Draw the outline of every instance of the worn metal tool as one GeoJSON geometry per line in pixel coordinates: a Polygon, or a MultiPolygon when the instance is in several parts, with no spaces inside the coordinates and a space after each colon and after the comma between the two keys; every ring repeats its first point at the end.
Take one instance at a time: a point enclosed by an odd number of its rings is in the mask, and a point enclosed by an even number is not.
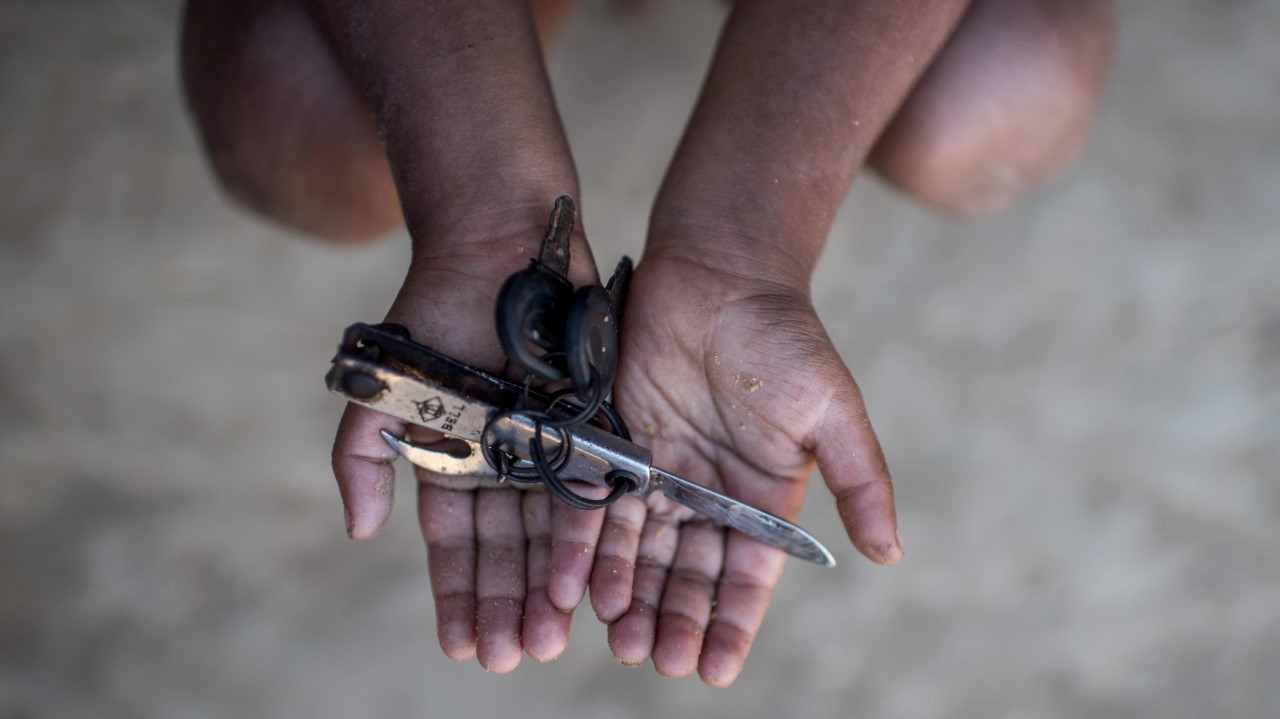
{"type": "Polygon", "coordinates": [[[585,508],[602,506],[626,494],[643,500],[655,491],[716,521],[799,558],[826,566],[835,566],[834,557],[814,536],[790,522],[653,466],[651,452],[617,433],[616,420],[565,421],[575,410],[554,394],[550,397],[469,366],[412,341],[400,326],[355,324],[348,328],[326,379],[329,389],[359,404],[462,441],[468,450],[467,454],[419,446],[384,431],[384,437],[395,450],[416,465],[442,475],[475,475],[543,482],[556,492],[556,483],[575,480],[611,489],[604,500],[586,500],[571,491],[560,499],[585,508]]]}

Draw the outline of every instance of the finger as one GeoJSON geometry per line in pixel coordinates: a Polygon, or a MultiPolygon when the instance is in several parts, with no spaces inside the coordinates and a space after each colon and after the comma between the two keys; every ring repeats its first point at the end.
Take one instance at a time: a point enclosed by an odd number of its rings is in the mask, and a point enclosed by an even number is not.
{"type": "Polygon", "coordinates": [[[371,539],[379,533],[390,515],[394,496],[394,461],[397,455],[380,436],[380,431],[384,429],[398,436],[403,435],[405,424],[391,417],[353,404],[348,404],[340,422],[332,453],[332,467],[337,480],[344,507],[347,532],[354,539],[371,539]]]}
{"type": "Polygon", "coordinates": [[[820,470],[828,487],[836,499],[837,509],[852,543],[868,558],[880,564],[893,564],[903,556],[903,550],[898,532],[891,479],[880,445],[866,414],[861,395],[848,371],[841,366],[843,377],[824,418],[815,433],[815,450],[820,470]]]}
{"type": "Polygon", "coordinates": [[[538,661],[545,662],[557,658],[567,646],[572,615],[558,609],[548,594],[548,583],[552,570],[552,499],[545,491],[523,491],[523,522],[528,541],[527,558],[527,573],[528,595],[526,599],[522,632],[522,642],[526,653],[538,661]]]}
{"type": "Polygon", "coordinates": [[[701,677],[710,686],[726,687],[737,678],[761,624],[774,588],[779,580],[785,559],[785,554],[737,532],[728,532],[723,571],[716,588],[715,611],[707,630],[697,668],[701,677]]]}
{"type": "Polygon", "coordinates": [[[646,513],[646,505],[640,500],[630,497],[625,497],[611,506],[605,511],[594,564],[591,571],[590,586],[592,607],[599,619],[605,622],[614,622],[626,612],[631,602],[636,559],[646,513]]]}
{"type": "Polygon", "coordinates": [[[724,528],[706,520],[696,520],[681,525],[679,546],[668,577],[659,612],[653,658],[655,669],[663,676],[672,678],[687,676],[697,668],[699,656],[712,611],[717,579],[722,572],[726,539],[724,528]]]}
{"type": "MultiPolygon", "coordinates": [[[[550,509],[551,533],[551,550],[549,596],[553,604],[562,612],[571,612],[583,599],[594,562],[597,543],[605,517],[606,511],[577,509],[558,501],[552,501],[550,509]]],[[[607,489],[599,487],[591,487],[578,490],[585,496],[595,499],[605,496],[607,489]]]]}
{"type": "Polygon", "coordinates": [[[526,593],[525,540],[520,504],[520,493],[507,488],[479,490],[475,496],[475,535],[478,540],[478,553],[476,565],[476,582],[477,604],[476,615],[477,655],[480,663],[488,672],[505,673],[512,671],[519,663],[522,654],[521,631],[526,593]]]}
{"type": "Polygon", "coordinates": [[[473,492],[449,490],[427,483],[419,483],[418,508],[420,526],[428,551],[429,572],[436,611],[438,639],[447,657],[460,661],[468,659],[476,654],[476,552],[473,492]]]}
{"type": "Polygon", "coordinates": [[[625,665],[637,665],[644,662],[652,654],[656,633],[657,610],[670,566],[676,551],[679,532],[672,520],[656,512],[650,512],[644,524],[635,565],[632,596],[627,612],[610,625],[608,631],[608,643],[616,658],[625,665]]]}

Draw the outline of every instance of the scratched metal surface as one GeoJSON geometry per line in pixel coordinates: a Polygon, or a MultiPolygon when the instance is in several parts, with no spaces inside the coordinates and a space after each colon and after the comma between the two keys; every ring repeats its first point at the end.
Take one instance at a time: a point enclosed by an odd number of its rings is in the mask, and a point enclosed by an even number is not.
{"type": "MultiPolygon", "coordinates": [[[[1280,716],[1280,202],[1280,13],[1272,2],[1123,2],[1119,66],[1092,147],[1080,168],[1011,214],[975,225],[949,222],[912,207],[869,178],[860,180],[840,219],[814,285],[818,307],[864,388],[897,478],[907,559],[896,569],[872,568],[845,546],[829,502],[816,485],[801,522],[833,545],[841,566],[832,572],[791,563],[745,674],[728,692],[619,666],[606,654],[603,631],[584,610],[567,655],[550,666],[528,662],[506,678],[447,661],[436,649],[424,560],[410,505],[402,502],[385,537],[363,546],[346,541],[326,453],[340,406],[320,381],[342,326],[380,317],[403,273],[403,237],[368,250],[338,251],[295,239],[232,208],[214,190],[179,105],[173,66],[176,2],[110,0],[88,3],[13,0],[0,6],[0,715],[18,717],[499,716],[556,717],[1280,716]]],[[[597,3],[573,22],[551,65],[583,176],[587,224],[602,262],[638,249],[650,198],[692,98],[721,12],[717,3],[673,2],[623,22],[597,3]]]]}

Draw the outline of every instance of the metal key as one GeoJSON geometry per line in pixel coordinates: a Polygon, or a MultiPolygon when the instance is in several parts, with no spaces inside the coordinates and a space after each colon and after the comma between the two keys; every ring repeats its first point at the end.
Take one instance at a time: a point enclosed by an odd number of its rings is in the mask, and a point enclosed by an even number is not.
{"type": "Polygon", "coordinates": [[[388,444],[416,465],[446,475],[496,475],[496,470],[485,459],[483,441],[518,461],[531,462],[535,442],[552,457],[568,451],[557,471],[576,480],[614,488],[618,475],[630,478],[629,494],[643,500],[656,491],[723,524],[799,558],[825,566],[835,566],[834,557],[814,536],[790,522],[652,466],[652,453],[591,423],[560,430],[511,409],[527,398],[547,399],[532,391],[452,359],[405,338],[402,333],[391,328],[358,324],[349,327],[326,379],[329,388],[352,401],[407,422],[433,429],[466,443],[471,452],[466,457],[418,446],[384,432],[388,444]]]}

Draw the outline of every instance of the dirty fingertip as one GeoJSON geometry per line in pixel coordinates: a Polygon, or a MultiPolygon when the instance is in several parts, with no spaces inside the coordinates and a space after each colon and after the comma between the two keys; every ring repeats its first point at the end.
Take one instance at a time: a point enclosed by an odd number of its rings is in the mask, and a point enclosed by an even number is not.
{"type": "Polygon", "coordinates": [[[855,545],[862,554],[875,563],[886,566],[895,564],[902,559],[905,553],[900,537],[895,529],[891,540],[882,536],[869,537],[865,536],[855,537],[855,545]]]}
{"type": "Polygon", "coordinates": [[[726,688],[733,684],[740,674],[742,669],[742,661],[722,655],[704,654],[702,660],[699,664],[698,671],[700,678],[709,686],[716,688],[726,688]]]}
{"type": "Polygon", "coordinates": [[[608,645],[618,661],[627,666],[637,666],[649,659],[652,653],[654,642],[653,630],[642,617],[629,613],[608,626],[608,645]]]}
{"type": "Polygon", "coordinates": [[[352,539],[359,541],[366,541],[375,538],[381,531],[387,520],[389,512],[363,512],[358,514],[352,513],[349,507],[344,509],[348,536],[352,539]]]}
{"type": "Polygon", "coordinates": [[[525,652],[532,658],[541,663],[551,662],[559,658],[567,648],[567,636],[553,632],[543,633],[532,637],[526,636],[525,641],[525,652]]]}

